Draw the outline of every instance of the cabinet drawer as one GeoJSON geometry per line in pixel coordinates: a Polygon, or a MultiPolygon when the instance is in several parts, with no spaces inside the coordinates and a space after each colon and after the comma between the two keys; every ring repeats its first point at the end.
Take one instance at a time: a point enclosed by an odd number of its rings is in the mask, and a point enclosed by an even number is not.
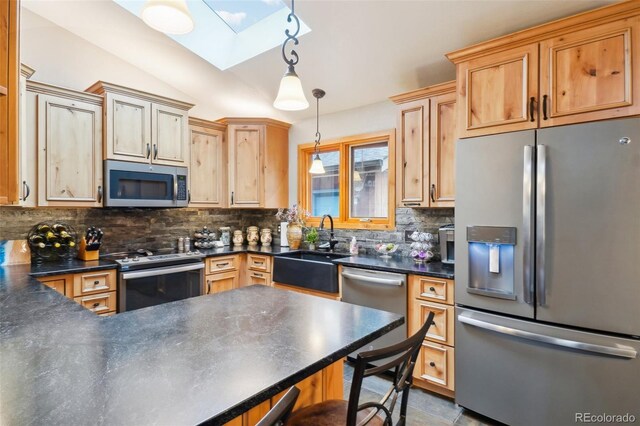
{"type": "Polygon", "coordinates": [[[74,300],[78,303],[93,312],[99,314],[105,313],[116,310],[116,292],[108,292],[110,293],[105,293],[79,297],[75,297],[74,300]]]}
{"type": "Polygon", "coordinates": [[[114,269],[109,271],[103,271],[92,273],[74,274],[74,286],[73,297],[97,293],[102,293],[116,290],[116,273],[114,269]]]}
{"type": "Polygon", "coordinates": [[[453,391],[454,387],[454,348],[442,345],[431,344],[424,342],[421,348],[417,367],[413,374],[418,378],[423,379],[453,391]]]}
{"type": "Polygon", "coordinates": [[[410,294],[412,298],[449,304],[453,305],[454,301],[454,281],[452,280],[410,275],[410,294]]]}
{"type": "Polygon", "coordinates": [[[232,272],[219,273],[211,275],[207,275],[205,278],[205,288],[204,290],[205,294],[210,294],[217,293],[234,289],[238,287],[238,275],[239,275],[237,271],[230,271],[232,272]]]}
{"type": "Polygon", "coordinates": [[[269,256],[250,254],[247,255],[248,268],[252,270],[258,271],[269,272],[271,271],[271,259],[269,256]]]}
{"type": "Polygon", "coordinates": [[[247,274],[248,280],[249,285],[257,284],[266,285],[271,285],[271,278],[269,273],[250,270],[247,274]]]}
{"type": "Polygon", "coordinates": [[[416,333],[425,321],[430,312],[434,312],[434,316],[433,323],[427,332],[426,339],[438,343],[450,345],[454,345],[454,307],[452,306],[423,302],[415,299],[412,305],[413,309],[411,314],[410,327],[410,334],[416,333]]]}
{"type": "Polygon", "coordinates": [[[232,256],[218,257],[210,258],[206,259],[206,274],[210,274],[219,272],[223,272],[237,270],[239,267],[239,257],[236,255],[232,256]]]}
{"type": "Polygon", "coordinates": [[[41,283],[55,290],[61,294],[65,295],[70,297],[73,290],[73,275],[69,274],[70,275],[61,275],[39,278],[38,279],[41,283]]]}

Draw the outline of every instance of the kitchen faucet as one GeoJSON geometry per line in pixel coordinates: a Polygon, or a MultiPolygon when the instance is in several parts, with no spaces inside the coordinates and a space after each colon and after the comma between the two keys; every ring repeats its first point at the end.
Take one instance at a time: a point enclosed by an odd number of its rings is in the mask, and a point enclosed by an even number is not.
{"type": "Polygon", "coordinates": [[[338,241],[334,237],[334,224],[332,216],[328,214],[324,214],[322,218],[320,224],[319,229],[322,230],[324,229],[324,220],[328,217],[330,221],[330,236],[329,241],[318,246],[321,249],[325,249],[329,248],[330,251],[333,251],[334,247],[337,245],[338,241]]]}

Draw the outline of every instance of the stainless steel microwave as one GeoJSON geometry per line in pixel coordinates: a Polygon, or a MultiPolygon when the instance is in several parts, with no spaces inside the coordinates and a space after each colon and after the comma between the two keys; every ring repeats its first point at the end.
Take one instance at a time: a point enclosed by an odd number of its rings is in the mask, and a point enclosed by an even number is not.
{"type": "Polygon", "coordinates": [[[187,207],[189,199],[187,180],[189,170],[185,167],[179,167],[138,163],[110,160],[105,160],[105,207],[158,207],[162,208],[175,207],[187,207]]]}

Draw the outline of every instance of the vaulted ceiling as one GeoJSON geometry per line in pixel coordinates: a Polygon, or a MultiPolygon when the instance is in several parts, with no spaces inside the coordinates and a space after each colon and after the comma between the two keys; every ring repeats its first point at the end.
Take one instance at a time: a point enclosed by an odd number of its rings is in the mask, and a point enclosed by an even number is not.
{"type": "MultiPolygon", "coordinates": [[[[470,0],[466,1],[426,0],[403,1],[361,0],[297,0],[296,11],[312,31],[301,38],[297,50],[301,58],[297,70],[310,101],[312,88],[321,87],[328,93],[322,103],[322,113],[336,112],[383,101],[391,95],[454,78],[454,67],[443,55],[449,51],[555,19],[611,3],[605,0],[470,0]]],[[[315,115],[314,106],[303,112],[283,113],[270,106],[285,68],[278,47],[222,72],[164,35],[156,32],[112,1],[23,0],[23,5],[29,11],[66,30],[171,86],[209,114],[236,116],[268,116],[293,122],[315,115]]]]}

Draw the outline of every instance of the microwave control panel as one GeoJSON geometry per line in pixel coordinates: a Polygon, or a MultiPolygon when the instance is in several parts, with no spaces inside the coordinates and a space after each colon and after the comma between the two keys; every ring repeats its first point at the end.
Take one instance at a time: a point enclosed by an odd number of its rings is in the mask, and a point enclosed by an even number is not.
{"type": "Polygon", "coordinates": [[[177,200],[178,200],[182,201],[187,200],[187,177],[184,175],[177,175],[177,200]]]}

